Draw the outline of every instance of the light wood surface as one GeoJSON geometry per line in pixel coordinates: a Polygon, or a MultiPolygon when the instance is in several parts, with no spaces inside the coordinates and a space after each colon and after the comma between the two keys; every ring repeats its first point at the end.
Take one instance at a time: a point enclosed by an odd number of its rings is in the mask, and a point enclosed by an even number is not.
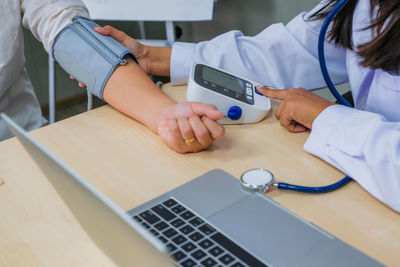
{"type": "MultiPolygon", "coordinates": [[[[180,155],[168,149],[157,136],[141,125],[108,106],[100,108],[35,131],[31,134],[126,211],[174,188],[214,168],[222,168],[238,178],[247,169],[259,167],[271,170],[279,181],[313,186],[330,184],[342,178],[344,174],[322,161],[304,152],[302,147],[309,133],[292,134],[282,128],[271,113],[263,122],[254,125],[226,126],[226,137],[217,141],[209,150],[195,154],[180,155]]],[[[93,244],[51,186],[16,140],[12,139],[0,143],[0,176],[5,182],[0,188],[0,266],[113,266],[112,262],[93,244]]],[[[295,213],[319,226],[388,266],[400,266],[400,215],[376,200],[356,183],[352,183],[339,190],[322,196],[274,190],[267,195],[295,213]]],[[[164,86],[164,90],[175,99],[184,100],[185,87],[164,86]]],[[[273,101],[273,109],[278,104],[273,101]]]]}

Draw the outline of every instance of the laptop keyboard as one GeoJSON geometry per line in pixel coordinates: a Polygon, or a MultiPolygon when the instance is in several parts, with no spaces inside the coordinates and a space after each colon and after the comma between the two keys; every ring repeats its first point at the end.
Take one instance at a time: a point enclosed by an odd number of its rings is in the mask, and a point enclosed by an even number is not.
{"type": "Polygon", "coordinates": [[[133,217],[137,221],[143,225],[146,229],[165,243],[172,257],[176,262],[180,266],[188,267],[193,266],[228,266],[232,267],[251,266],[267,266],[258,260],[213,227],[203,219],[196,215],[175,199],[171,198],[133,217]]]}

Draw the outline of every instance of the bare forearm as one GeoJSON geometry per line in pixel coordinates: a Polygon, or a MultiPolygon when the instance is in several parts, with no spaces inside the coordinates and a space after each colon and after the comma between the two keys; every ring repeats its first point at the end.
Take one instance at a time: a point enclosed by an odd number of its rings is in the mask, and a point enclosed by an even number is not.
{"type": "Polygon", "coordinates": [[[103,97],[105,101],[121,112],[137,120],[142,123],[153,131],[157,133],[157,121],[163,110],[168,106],[174,105],[176,102],[163,93],[149,78],[146,73],[143,72],[137,64],[133,62],[129,62],[127,65],[118,67],[110,78],[105,87],[103,97]]]}
{"type": "Polygon", "coordinates": [[[146,47],[146,55],[149,62],[149,71],[152,75],[165,76],[170,76],[170,64],[172,47],[146,47]]]}

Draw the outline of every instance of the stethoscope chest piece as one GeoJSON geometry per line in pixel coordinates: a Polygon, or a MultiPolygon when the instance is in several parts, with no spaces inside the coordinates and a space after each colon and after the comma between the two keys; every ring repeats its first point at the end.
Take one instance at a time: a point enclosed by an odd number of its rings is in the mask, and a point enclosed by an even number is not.
{"type": "Polygon", "coordinates": [[[267,170],[259,168],[255,169],[252,169],[247,171],[243,173],[240,179],[241,184],[244,189],[248,191],[265,193],[274,182],[274,177],[272,173],[267,170]]]}

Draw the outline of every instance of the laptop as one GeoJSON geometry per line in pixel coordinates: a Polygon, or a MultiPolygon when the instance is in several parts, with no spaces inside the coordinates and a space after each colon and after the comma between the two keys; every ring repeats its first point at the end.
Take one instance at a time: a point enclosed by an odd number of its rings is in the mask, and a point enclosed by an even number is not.
{"type": "Polygon", "coordinates": [[[212,170],[144,204],[125,212],[73,170],[35,140],[3,113],[2,118],[40,168],[95,244],[118,266],[166,266],[170,265],[187,266],[308,266],[383,266],[378,262],[311,223],[290,212],[265,195],[246,191],[242,188],[238,179],[221,170],[212,170]]]}

